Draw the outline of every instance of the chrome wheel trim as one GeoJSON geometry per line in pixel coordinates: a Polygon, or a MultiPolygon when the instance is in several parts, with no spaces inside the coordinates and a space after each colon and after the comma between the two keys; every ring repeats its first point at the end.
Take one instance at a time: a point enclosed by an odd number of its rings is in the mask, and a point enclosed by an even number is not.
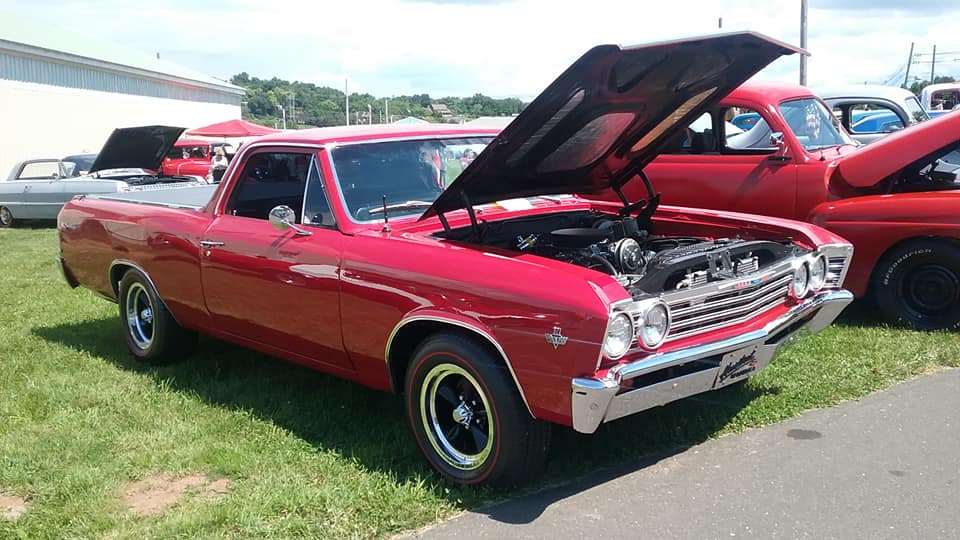
{"type": "Polygon", "coordinates": [[[126,293],[124,303],[128,332],[135,345],[142,350],[148,349],[152,345],[154,334],[154,327],[153,308],[149,293],[143,284],[136,282],[131,284],[126,293]]]}
{"type": "Polygon", "coordinates": [[[462,368],[452,364],[441,364],[431,369],[424,378],[421,387],[419,407],[426,436],[436,453],[449,465],[459,470],[470,471],[480,468],[486,461],[493,447],[494,437],[489,401],[474,376],[462,368]],[[456,399],[452,401],[450,391],[456,392],[456,399]]]}
{"type": "Polygon", "coordinates": [[[0,207],[0,225],[5,226],[9,226],[13,223],[13,218],[12,214],[7,207],[0,207]]]}

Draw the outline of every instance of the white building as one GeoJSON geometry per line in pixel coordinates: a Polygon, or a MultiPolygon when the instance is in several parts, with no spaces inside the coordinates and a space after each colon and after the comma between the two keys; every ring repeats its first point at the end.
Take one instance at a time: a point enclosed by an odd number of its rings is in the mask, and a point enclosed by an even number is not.
{"type": "Polygon", "coordinates": [[[61,157],[71,154],[97,152],[115,127],[159,124],[192,128],[241,117],[242,88],[187,68],[98,39],[93,35],[69,33],[47,24],[40,25],[4,14],[0,19],[0,179],[4,178],[17,161],[34,157],[61,157]]]}

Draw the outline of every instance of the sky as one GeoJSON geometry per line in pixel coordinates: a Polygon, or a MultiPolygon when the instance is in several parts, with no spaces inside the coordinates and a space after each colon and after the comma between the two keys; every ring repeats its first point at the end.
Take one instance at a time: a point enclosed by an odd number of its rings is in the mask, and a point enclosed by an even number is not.
{"type": "MultiPolygon", "coordinates": [[[[140,6],[126,0],[5,0],[3,9],[19,16],[46,20],[83,33],[91,33],[223,79],[244,71],[260,78],[274,77],[342,88],[348,78],[350,91],[385,96],[426,93],[434,97],[482,95],[531,99],[591,46],[607,43],[632,44],[724,31],[751,30],[800,46],[800,0],[686,0],[679,2],[640,0],[592,0],[588,2],[533,0],[351,0],[347,1],[243,0],[167,0],[140,6]]],[[[936,74],[960,75],[960,0],[915,3],[907,0],[810,0],[808,23],[808,85],[901,81],[912,41],[924,64],[915,64],[911,72],[929,77],[931,48],[936,44],[940,53],[936,74]]],[[[799,57],[795,55],[775,61],[757,77],[765,80],[798,81],[799,57]]]]}

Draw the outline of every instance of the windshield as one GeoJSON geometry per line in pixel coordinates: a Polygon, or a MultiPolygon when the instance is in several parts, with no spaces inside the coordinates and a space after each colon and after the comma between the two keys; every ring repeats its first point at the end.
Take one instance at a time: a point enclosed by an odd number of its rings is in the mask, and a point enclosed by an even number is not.
{"type": "Polygon", "coordinates": [[[97,155],[95,154],[88,154],[84,155],[66,156],[61,162],[63,169],[63,176],[75,177],[87,174],[93,163],[97,155]]]}
{"type": "Polygon", "coordinates": [[[906,98],[904,101],[905,108],[912,120],[911,121],[912,124],[918,123],[929,119],[929,117],[917,99],[911,96],[906,98]]]}
{"type": "Polygon", "coordinates": [[[390,216],[407,215],[420,215],[460,174],[488,144],[492,137],[437,139],[397,141],[357,144],[338,147],[331,152],[335,174],[346,209],[353,219],[359,222],[381,220],[384,195],[390,216]]]}
{"type": "Polygon", "coordinates": [[[840,126],[839,120],[817,99],[806,98],[782,102],[778,107],[781,114],[800,143],[809,151],[834,146],[855,144],[853,142],[840,126]]]}

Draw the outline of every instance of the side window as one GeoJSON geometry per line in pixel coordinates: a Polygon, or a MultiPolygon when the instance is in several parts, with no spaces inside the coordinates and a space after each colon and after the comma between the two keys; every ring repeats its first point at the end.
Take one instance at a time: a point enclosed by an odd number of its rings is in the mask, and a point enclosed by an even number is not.
{"type": "Polygon", "coordinates": [[[302,222],[301,214],[304,204],[304,195],[312,154],[285,152],[265,152],[254,154],[248,157],[234,185],[233,190],[225,210],[228,214],[243,217],[267,220],[269,212],[274,206],[287,205],[297,213],[297,224],[302,222]]]}
{"type": "Polygon", "coordinates": [[[31,179],[54,179],[59,177],[60,170],[58,162],[51,161],[39,162],[25,164],[22,168],[17,178],[22,180],[31,179]]]}
{"type": "Polygon", "coordinates": [[[700,154],[717,152],[717,140],[713,127],[714,123],[712,113],[704,113],[695,120],[664,149],[663,154],[700,154]]]}
{"type": "Polygon", "coordinates": [[[323,184],[316,157],[311,157],[307,180],[306,197],[304,208],[303,224],[321,226],[335,227],[336,221],[331,209],[325,187],[323,184]]]}
{"type": "Polygon", "coordinates": [[[892,108],[882,104],[866,103],[855,103],[850,108],[850,132],[855,134],[878,133],[888,133],[904,128],[903,123],[897,114],[892,108]]]}
{"type": "Polygon", "coordinates": [[[724,125],[725,133],[723,150],[733,153],[768,153],[773,152],[777,149],[772,146],[770,140],[773,132],[764,116],[758,111],[744,107],[734,107],[723,110],[725,119],[724,125]]]}

